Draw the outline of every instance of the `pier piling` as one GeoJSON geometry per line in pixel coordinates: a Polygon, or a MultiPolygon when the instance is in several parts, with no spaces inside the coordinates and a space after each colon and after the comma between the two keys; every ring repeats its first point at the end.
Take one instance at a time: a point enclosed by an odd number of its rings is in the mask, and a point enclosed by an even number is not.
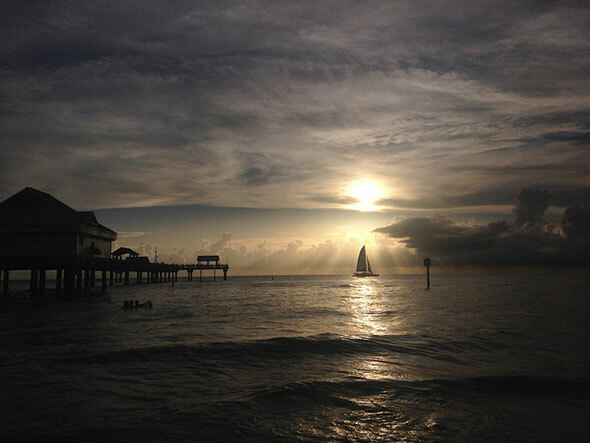
{"type": "Polygon", "coordinates": [[[42,297],[44,294],[46,286],[46,270],[44,269],[40,269],[39,272],[39,295],[42,297]]]}
{"type": "Polygon", "coordinates": [[[38,270],[36,269],[31,269],[30,288],[31,296],[32,298],[36,298],[38,294],[38,270]]]}
{"type": "Polygon", "coordinates": [[[62,274],[63,270],[60,268],[59,267],[56,271],[55,290],[57,295],[59,296],[62,290],[62,274]]]}
{"type": "Polygon", "coordinates": [[[3,290],[3,296],[5,299],[8,295],[9,291],[9,270],[7,269],[6,268],[3,272],[3,284],[2,282],[3,290]]]}

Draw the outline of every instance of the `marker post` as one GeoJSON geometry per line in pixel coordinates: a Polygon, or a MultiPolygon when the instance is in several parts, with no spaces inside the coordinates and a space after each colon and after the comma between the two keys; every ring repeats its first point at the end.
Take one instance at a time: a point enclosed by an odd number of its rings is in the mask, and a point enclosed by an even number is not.
{"type": "Polygon", "coordinates": [[[424,266],[426,267],[427,273],[427,289],[430,289],[430,273],[431,259],[429,258],[424,258],[424,266]]]}

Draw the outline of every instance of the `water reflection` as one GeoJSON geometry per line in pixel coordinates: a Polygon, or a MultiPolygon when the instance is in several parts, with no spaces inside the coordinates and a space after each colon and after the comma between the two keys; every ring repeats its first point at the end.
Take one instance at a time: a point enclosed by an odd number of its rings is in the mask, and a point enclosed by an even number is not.
{"type": "Polygon", "coordinates": [[[364,281],[358,284],[352,283],[350,302],[350,307],[354,324],[360,333],[364,335],[377,335],[384,334],[388,329],[378,320],[379,311],[378,294],[373,284],[369,281],[364,281]]]}

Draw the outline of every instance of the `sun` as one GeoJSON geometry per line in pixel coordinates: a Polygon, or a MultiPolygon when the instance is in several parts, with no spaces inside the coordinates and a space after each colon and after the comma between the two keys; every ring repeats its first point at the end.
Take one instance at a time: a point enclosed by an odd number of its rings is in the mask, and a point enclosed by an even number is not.
{"type": "Polygon", "coordinates": [[[383,194],[381,187],[377,183],[369,181],[365,181],[361,182],[358,182],[350,186],[347,194],[359,202],[354,204],[353,203],[352,208],[362,211],[368,211],[375,210],[379,207],[374,204],[383,194]]]}

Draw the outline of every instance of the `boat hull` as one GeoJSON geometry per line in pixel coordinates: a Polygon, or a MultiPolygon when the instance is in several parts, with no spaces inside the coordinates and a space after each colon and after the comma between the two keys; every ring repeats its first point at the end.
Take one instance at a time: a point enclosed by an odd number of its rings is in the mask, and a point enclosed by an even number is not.
{"type": "Polygon", "coordinates": [[[355,277],[375,277],[380,275],[378,274],[366,272],[356,272],[352,274],[355,277]]]}

